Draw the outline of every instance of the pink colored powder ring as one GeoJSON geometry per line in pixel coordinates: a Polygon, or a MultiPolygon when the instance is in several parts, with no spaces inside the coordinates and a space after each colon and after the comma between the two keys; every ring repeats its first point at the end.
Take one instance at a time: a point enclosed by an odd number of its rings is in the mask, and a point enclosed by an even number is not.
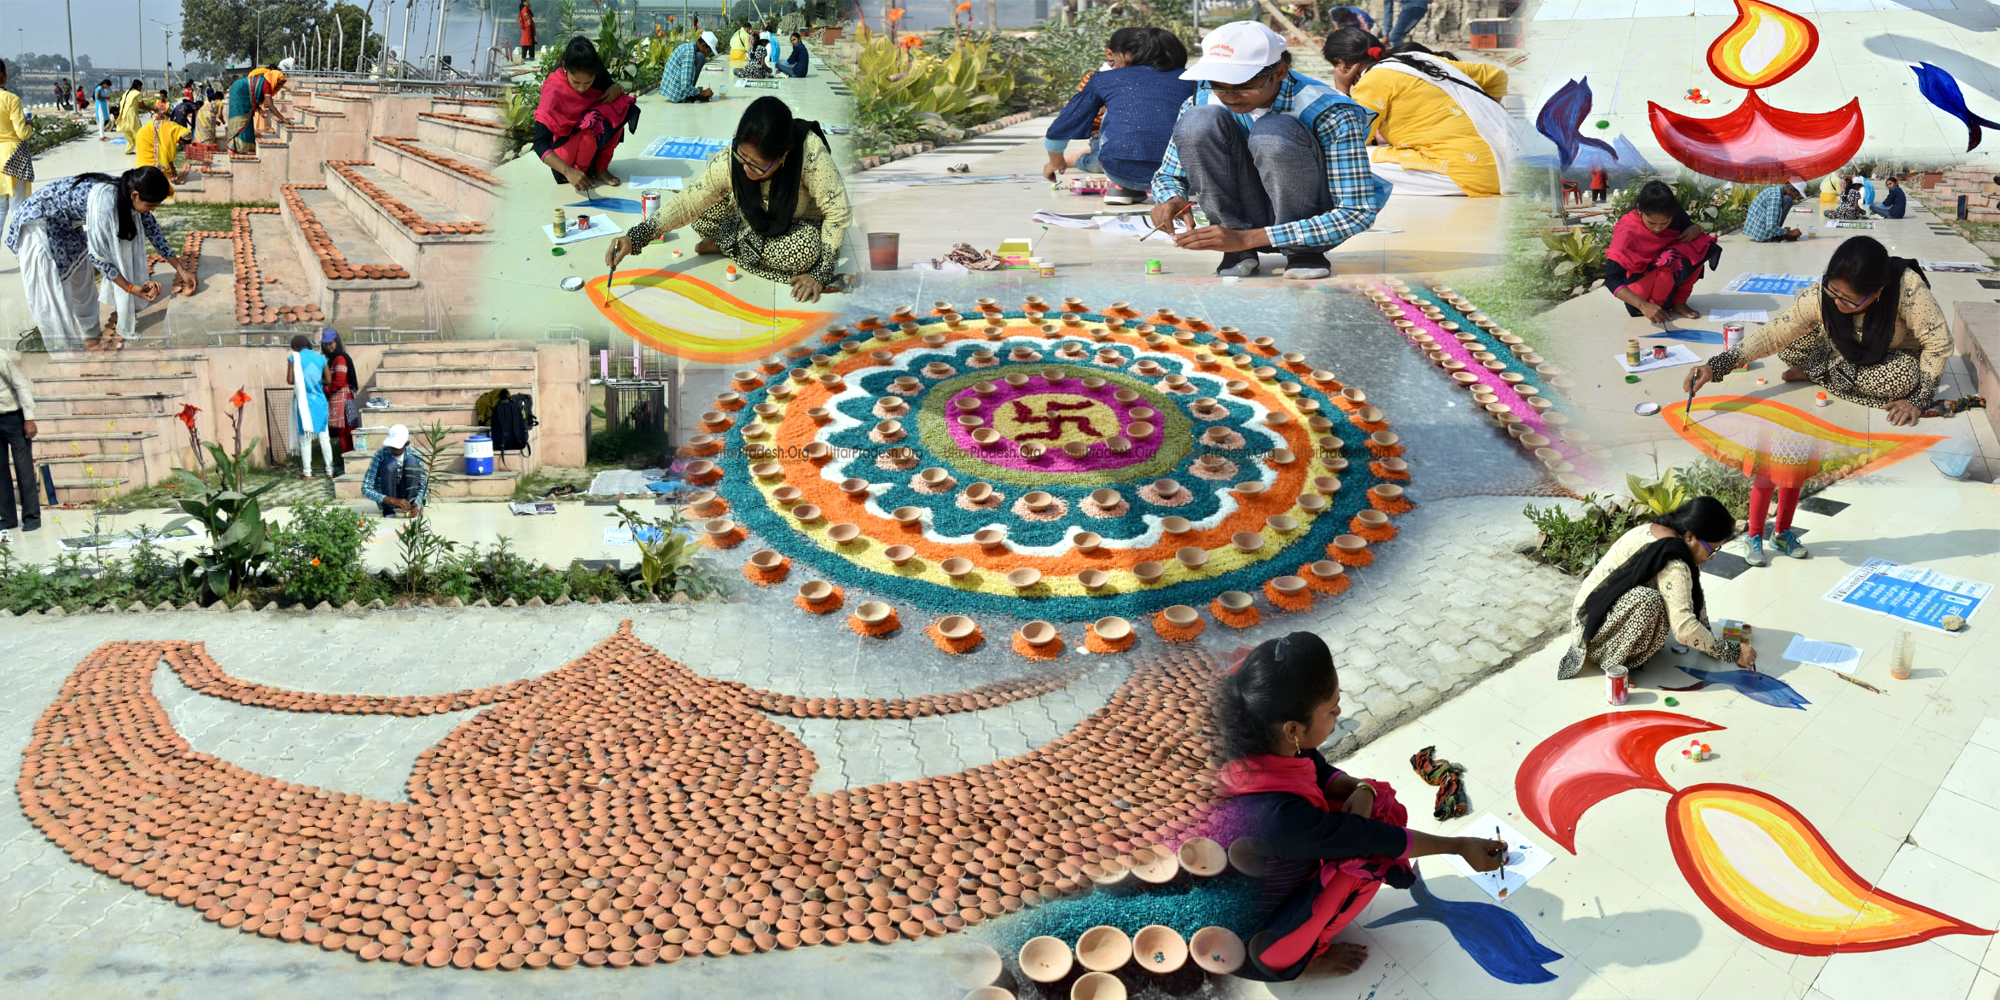
{"type": "Polygon", "coordinates": [[[977,412],[991,428],[1001,431],[1001,439],[991,447],[978,444],[971,435],[974,429],[952,421],[948,428],[955,446],[994,465],[1025,472],[1050,473],[1101,472],[1149,462],[1159,451],[1165,436],[1155,418],[1151,436],[1129,440],[1130,450],[1114,453],[1107,444],[1137,421],[1130,412],[1137,408],[1155,409],[1168,403],[1143,396],[1129,404],[1117,401],[1115,393],[1128,387],[1111,381],[1096,387],[1085,386],[1080,377],[1070,377],[1052,386],[1038,373],[1018,387],[997,379],[993,393],[982,395],[969,387],[954,394],[952,399],[978,399],[984,402],[977,412]],[[1089,454],[1076,459],[1063,452],[1060,445],[1071,441],[1090,444],[1089,454]],[[1023,456],[1019,446],[1030,443],[1045,446],[1046,452],[1033,460],[1023,456]]]}

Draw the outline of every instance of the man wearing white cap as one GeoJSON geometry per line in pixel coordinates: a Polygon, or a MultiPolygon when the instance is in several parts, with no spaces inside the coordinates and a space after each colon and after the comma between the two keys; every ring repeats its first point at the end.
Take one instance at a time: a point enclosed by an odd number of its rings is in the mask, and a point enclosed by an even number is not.
{"type": "Polygon", "coordinates": [[[670,55],[663,69],[660,93],[673,103],[705,102],[713,96],[711,89],[697,87],[699,76],[707,59],[715,53],[717,44],[716,36],[712,32],[702,31],[697,38],[681,43],[670,55]]]}
{"type": "Polygon", "coordinates": [[[409,431],[405,425],[398,424],[391,427],[387,433],[384,444],[373,457],[362,481],[362,493],[364,498],[377,504],[385,517],[400,514],[416,517],[427,499],[427,478],[421,462],[408,460],[409,431]]]}
{"type": "Polygon", "coordinates": [[[1388,198],[1391,185],[1372,174],[1366,143],[1375,114],[1329,85],[1292,71],[1284,38],[1258,22],[1241,20],[1218,27],[1203,40],[1203,56],[1182,78],[1201,81],[1194,96],[1184,105],[1152,188],[1154,224],[1172,232],[1174,220],[1196,202],[1214,224],[1174,234],[1177,247],[1222,252],[1218,275],[1244,278],[1258,272],[1260,249],[1285,255],[1287,279],[1327,278],[1332,267],[1324,252],[1367,230],[1388,198]]]}

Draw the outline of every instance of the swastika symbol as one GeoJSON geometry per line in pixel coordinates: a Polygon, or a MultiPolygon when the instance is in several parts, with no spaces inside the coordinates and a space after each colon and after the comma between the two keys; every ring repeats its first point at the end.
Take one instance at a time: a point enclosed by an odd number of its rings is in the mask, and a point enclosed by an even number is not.
{"type": "Polygon", "coordinates": [[[1106,435],[1098,431],[1088,417],[1080,415],[1064,415],[1062,411],[1087,410],[1097,404],[1088,401],[1071,403],[1048,401],[1042,413],[1036,413],[1025,400],[1016,400],[1012,402],[1014,420],[1021,424],[1041,424],[1046,430],[1014,435],[1016,441],[1057,440],[1062,439],[1064,426],[1074,427],[1078,433],[1094,438],[1103,439],[1106,435]]]}

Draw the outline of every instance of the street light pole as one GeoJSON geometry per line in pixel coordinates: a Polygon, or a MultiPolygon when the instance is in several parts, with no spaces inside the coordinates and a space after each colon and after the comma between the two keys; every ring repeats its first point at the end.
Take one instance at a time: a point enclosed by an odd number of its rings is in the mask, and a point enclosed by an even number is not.
{"type": "MultiPolygon", "coordinates": [[[[68,34],[69,58],[71,81],[74,86],[81,86],[81,75],[78,71],[75,63],[73,22],[71,18],[70,5],[70,0],[65,0],[66,29],[68,34]]],[[[66,101],[70,98],[66,94],[66,101]]]]}
{"type": "Polygon", "coordinates": [[[172,32],[166,23],[155,19],[149,19],[154,23],[161,26],[163,31],[163,50],[166,54],[165,68],[163,72],[163,89],[171,90],[171,56],[170,39],[172,32]]]}

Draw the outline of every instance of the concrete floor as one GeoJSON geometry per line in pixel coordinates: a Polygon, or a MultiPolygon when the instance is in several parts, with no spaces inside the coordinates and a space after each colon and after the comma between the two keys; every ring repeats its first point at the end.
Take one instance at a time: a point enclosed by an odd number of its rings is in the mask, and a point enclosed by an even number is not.
{"type": "MultiPolygon", "coordinates": [[[[551,256],[551,241],[541,228],[550,224],[553,209],[563,207],[573,221],[580,212],[611,223],[618,233],[641,220],[636,214],[572,207],[589,198],[639,199],[640,192],[629,186],[598,189],[587,195],[552,180],[550,170],[526,150],[497,171],[508,189],[492,220],[495,243],[482,273],[484,316],[465,324],[477,336],[514,337],[570,332],[614,344],[630,343],[587,299],[587,293],[563,291],[560,282],[571,275],[589,280],[603,276],[608,237],[567,244],[564,256],[551,256]]],[[[645,157],[642,152],[656,136],[692,136],[728,141],[748,103],[767,94],[783,98],[797,116],[830,125],[852,122],[851,102],[831,87],[839,81],[818,64],[822,53],[815,48],[812,75],[801,79],[778,78],[777,89],[744,89],[729,71],[727,57],[710,61],[700,81],[723,96],[706,104],[670,104],[656,93],[640,96],[641,121],[637,135],[627,133],[610,168],[616,176],[692,176],[703,166],[697,160],[645,157]]],[[[674,233],[621,266],[669,270],[706,280],[756,307],[799,309],[787,288],[746,273],[737,282],[725,284],[726,260],[719,256],[695,257],[693,248],[699,237],[690,228],[674,233]]],[[[754,339],[754,331],[716,317],[694,333],[722,339],[754,339]]],[[[837,160],[846,160],[848,136],[828,135],[837,160]]],[[[839,310],[843,298],[835,294],[806,309],[839,310]]],[[[852,273],[862,256],[850,250],[841,271],[852,273]]],[[[850,229],[849,247],[861,245],[850,229]]]]}

